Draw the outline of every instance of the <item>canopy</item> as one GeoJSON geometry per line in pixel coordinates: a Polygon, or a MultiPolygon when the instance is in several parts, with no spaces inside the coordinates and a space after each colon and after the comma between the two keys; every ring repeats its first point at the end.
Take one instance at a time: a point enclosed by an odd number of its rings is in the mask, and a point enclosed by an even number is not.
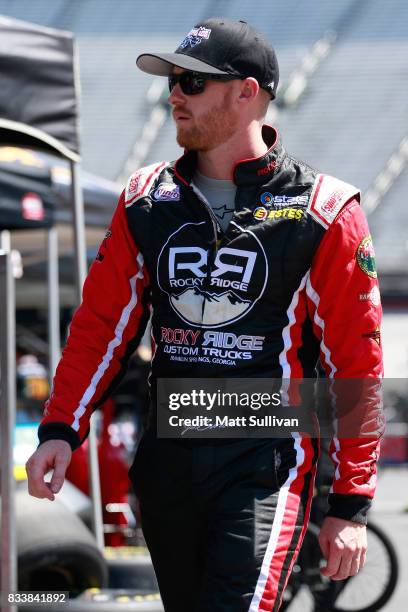
{"type": "Polygon", "coordinates": [[[41,144],[44,148],[57,152],[61,155],[74,161],[79,161],[78,115],[76,91],[76,81],[78,72],[75,68],[74,40],[72,33],[49,28],[3,16],[0,16],[0,72],[1,76],[0,99],[0,142],[18,144],[41,144]]]}

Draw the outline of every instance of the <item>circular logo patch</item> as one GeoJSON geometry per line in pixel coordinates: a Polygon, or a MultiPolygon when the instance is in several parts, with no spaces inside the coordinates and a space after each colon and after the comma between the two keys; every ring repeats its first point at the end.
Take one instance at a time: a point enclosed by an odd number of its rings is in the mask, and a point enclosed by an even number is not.
{"type": "Polygon", "coordinates": [[[258,207],[253,211],[253,215],[255,219],[260,220],[264,220],[266,219],[268,215],[268,211],[266,208],[262,207],[258,207]]]}
{"type": "Polygon", "coordinates": [[[371,236],[369,235],[364,237],[359,246],[357,250],[356,256],[357,262],[361,270],[369,276],[373,278],[377,278],[377,275],[375,261],[375,255],[371,236]]]}
{"type": "Polygon", "coordinates": [[[244,232],[233,242],[234,246],[220,247],[213,258],[202,245],[202,226],[205,222],[185,224],[170,235],[159,254],[157,266],[157,278],[160,289],[168,294],[170,305],[182,320],[190,325],[206,328],[216,328],[237,321],[250,311],[263,294],[268,281],[268,263],[262,244],[252,232],[244,232]]]}
{"type": "Polygon", "coordinates": [[[262,204],[265,205],[270,205],[272,204],[274,199],[272,194],[268,192],[265,192],[261,194],[260,199],[262,204]]]}

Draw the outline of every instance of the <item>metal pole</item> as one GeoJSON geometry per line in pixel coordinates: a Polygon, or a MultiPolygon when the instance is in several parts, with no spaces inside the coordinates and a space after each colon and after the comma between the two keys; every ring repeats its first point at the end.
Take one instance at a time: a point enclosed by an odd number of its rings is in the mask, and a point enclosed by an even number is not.
{"type": "MultiPolygon", "coordinates": [[[[84,214],[83,197],[80,178],[80,167],[78,162],[71,161],[71,167],[72,187],[74,211],[74,235],[76,263],[77,295],[79,304],[82,300],[82,289],[85,279],[87,266],[86,259],[85,222],[84,214]]],[[[94,533],[98,547],[103,551],[104,546],[104,542],[100,480],[97,445],[94,419],[91,419],[90,430],[88,441],[88,453],[90,488],[90,496],[92,500],[92,521],[94,533]]]]}
{"type": "Polygon", "coordinates": [[[2,250],[5,252],[10,252],[11,248],[11,235],[9,230],[2,230],[0,233],[0,250],[2,250]]]}
{"type": "Polygon", "coordinates": [[[80,167],[78,162],[71,161],[72,193],[73,199],[74,221],[74,244],[75,248],[76,278],[77,302],[79,305],[82,300],[82,289],[86,276],[87,270],[86,249],[85,226],[84,208],[80,174],[80,167]]]}
{"type": "Polygon", "coordinates": [[[1,589],[3,596],[1,608],[5,612],[16,612],[17,607],[7,603],[7,594],[17,591],[17,554],[16,539],[14,483],[13,464],[13,437],[15,424],[16,402],[16,362],[15,339],[15,289],[12,269],[11,254],[0,251],[0,396],[1,406],[0,410],[1,426],[1,558],[1,589]]]}
{"type": "Polygon", "coordinates": [[[47,266],[48,288],[48,333],[49,355],[49,377],[52,382],[60,356],[60,348],[61,344],[60,335],[60,315],[59,292],[59,273],[58,250],[58,231],[56,227],[52,227],[47,232],[47,266]]]}

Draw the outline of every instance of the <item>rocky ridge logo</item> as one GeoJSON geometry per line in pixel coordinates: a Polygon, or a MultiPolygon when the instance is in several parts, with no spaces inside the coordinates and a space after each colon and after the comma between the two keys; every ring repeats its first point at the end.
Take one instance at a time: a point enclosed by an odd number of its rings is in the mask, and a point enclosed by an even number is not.
{"type": "Polygon", "coordinates": [[[157,268],[157,279],[160,287],[169,297],[170,304],[183,321],[191,325],[206,328],[216,328],[237,321],[249,311],[263,294],[268,278],[268,266],[265,252],[261,244],[252,232],[246,230],[237,241],[237,248],[223,247],[213,254],[201,247],[194,246],[194,232],[199,240],[201,233],[193,231],[206,222],[188,223],[182,226],[171,235],[160,252],[157,268]]]}
{"type": "Polygon", "coordinates": [[[237,335],[231,332],[208,330],[204,331],[180,328],[175,329],[161,326],[160,331],[160,343],[163,351],[171,361],[180,361],[192,363],[215,363],[219,365],[235,366],[237,361],[253,359],[255,353],[263,350],[265,336],[244,335],[237,335]]]}

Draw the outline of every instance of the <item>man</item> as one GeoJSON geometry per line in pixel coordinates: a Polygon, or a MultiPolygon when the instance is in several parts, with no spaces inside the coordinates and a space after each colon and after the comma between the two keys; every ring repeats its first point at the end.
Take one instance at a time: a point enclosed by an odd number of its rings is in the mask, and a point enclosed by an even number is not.
{"type": "MultiPolygon", "coordinates": [[[[278,67],[273,49],[263,35],[244,22],[213,18],[195,26],[173,54],[143,54],[136,59],[139,69],[168,77],[178,143],[187,151],[176,163],[161,162],[139,170],[130,178],[84,287],[83,303],[75,315],[39,433],[41,445],[27,464],[31,494],[52,499],[60,489],[71,453],[86,438],[91,412],[106,399],[144,330],[152,305],[152,418],[130,472],[140,502],[145,536],[150,549],[166,612],[277,611],[286,583],[302,541],[309,513],[318,443],[309,436],[295,433],[287,439],[166,440],[156,436],[155,383],[158,378],[264,377],[277,378],[313,378],[319,355],[328,377],[361,378],[381,376],[382,368],[378,332],[381,314],[371,240],[356,188],[320,173],[287,155],[274,128],[262,125],[270,101],[277,95],[278,67]],[[44,484],[44,473],[54,466],[51,484],[44,484]]],[[[336,468],[328,513],[319,538],[328,565],[321,571],[336,581],[355,574],[364,563],[366,512],[375,489],[376,439],[334,438],[330,449],[336,468]]]]}

